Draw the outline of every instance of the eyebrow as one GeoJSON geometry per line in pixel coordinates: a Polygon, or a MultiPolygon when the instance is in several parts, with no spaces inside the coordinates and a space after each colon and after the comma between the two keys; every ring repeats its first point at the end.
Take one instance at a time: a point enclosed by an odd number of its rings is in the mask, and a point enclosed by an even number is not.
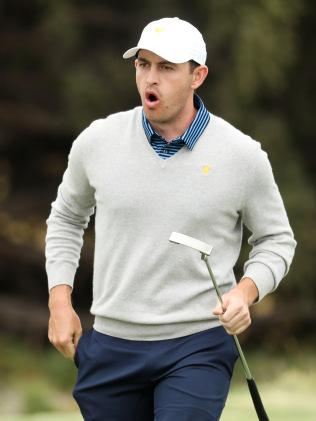
{"type": "MultiPolygon", "coordinates": [[[[165,64],[173,66],[176,66],[176,64],[168,61],[166,60],[164,60],[159,62],[156,64],[162,65],[160,64],[165,64]]],[[[151,63],[150,61],[142,57],[138,57],[138,60],[144,63],[149,63],[147,64],[151,63]]]]}

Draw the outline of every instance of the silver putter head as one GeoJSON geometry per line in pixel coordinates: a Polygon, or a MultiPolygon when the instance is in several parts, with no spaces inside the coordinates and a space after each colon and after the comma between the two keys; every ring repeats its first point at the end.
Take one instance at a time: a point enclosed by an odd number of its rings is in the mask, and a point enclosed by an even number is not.
{"type": "Polygon", "coordinates": [[[173,243],[184,245],[199,251],[201,253],[209,256],[211,252],[212,248],[212,246],[208,245],[208,244],[189,236],[180,233],[174,232],[172,232],[170,236],[169,241],[173,243]]]}

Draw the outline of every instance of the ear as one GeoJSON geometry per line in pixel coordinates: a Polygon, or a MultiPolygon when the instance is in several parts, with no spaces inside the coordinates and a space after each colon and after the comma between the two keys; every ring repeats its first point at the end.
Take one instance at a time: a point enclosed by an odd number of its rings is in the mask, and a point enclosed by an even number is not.
{"type": "Polygon", "coordinates": [[[191,87],[195,90],[201,86],[206,78],[208,74],[208,67],[205,65],[201,65],[197,67],[196,67],[193,72],[193,77],[191,87]]]}
{"type": "Polygon", "coordinates": [[[134,61],[135,68],[137,68],[138,61],[137,57],[134,61]]]}

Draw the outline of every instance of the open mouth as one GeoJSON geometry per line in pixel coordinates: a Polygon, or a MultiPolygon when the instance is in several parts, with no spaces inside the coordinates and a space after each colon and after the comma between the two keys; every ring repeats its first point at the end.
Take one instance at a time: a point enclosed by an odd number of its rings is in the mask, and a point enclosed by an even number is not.
{"type": "Polygon", "coordinates": [[[159,100],[158,96],[155,93],[151,92],[146,92],[145,97],[146,102],[147,106],[152,107],[158,104],[159,100]]]}

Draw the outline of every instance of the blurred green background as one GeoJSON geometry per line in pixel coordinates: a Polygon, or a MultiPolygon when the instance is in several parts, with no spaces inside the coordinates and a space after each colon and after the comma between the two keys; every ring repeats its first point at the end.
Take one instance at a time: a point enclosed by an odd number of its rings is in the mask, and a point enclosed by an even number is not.
{"type": "MultiPolygon", "coordinates": [[[[314,397],[316,386],[315,280],[316,230],[315,159],[316,71],[316,2],[309,0],[203,0],[189,1],[163,0],[154,3],[143,0],[126,1],[76,0],[3,0],[0,4],[0,52],[1,62],[0,97],[0,355],[0,421],[52,420],[73,421],[82,419],[70,395],[76,372],[71,362],[63,359],[49,346],[47,338],[47,287],[44,266],[44,242],[47,218],[65,167],[70,146],[75,138],[92,120],[139,105],[132,61],[122,60],[122,53],[137,42],[140,32],[149,21],[167,16],[178,16],[196,25],[204,35],[208,48],[209,77],[199,92],[209,110],[227,120],[260,142],[268,153],[298,244],[296,255],[290,272],[277,291],[252,309],[253,323],[241,339],[271,418],[276,421],[290,420],[316,420],[316,405],[314,397]]],[[[74,304],[86,329],[93,323],[89,313],[91,293],[93,246],[93,219],[86,233],[74,296],[74,304]]],[[[257,419],[239,365],[235,374],[232,389],[222,421],[257,419]]],[[[235,269],[238,278],[248,250],[246,233],[241,256],[235,269]]]]}

